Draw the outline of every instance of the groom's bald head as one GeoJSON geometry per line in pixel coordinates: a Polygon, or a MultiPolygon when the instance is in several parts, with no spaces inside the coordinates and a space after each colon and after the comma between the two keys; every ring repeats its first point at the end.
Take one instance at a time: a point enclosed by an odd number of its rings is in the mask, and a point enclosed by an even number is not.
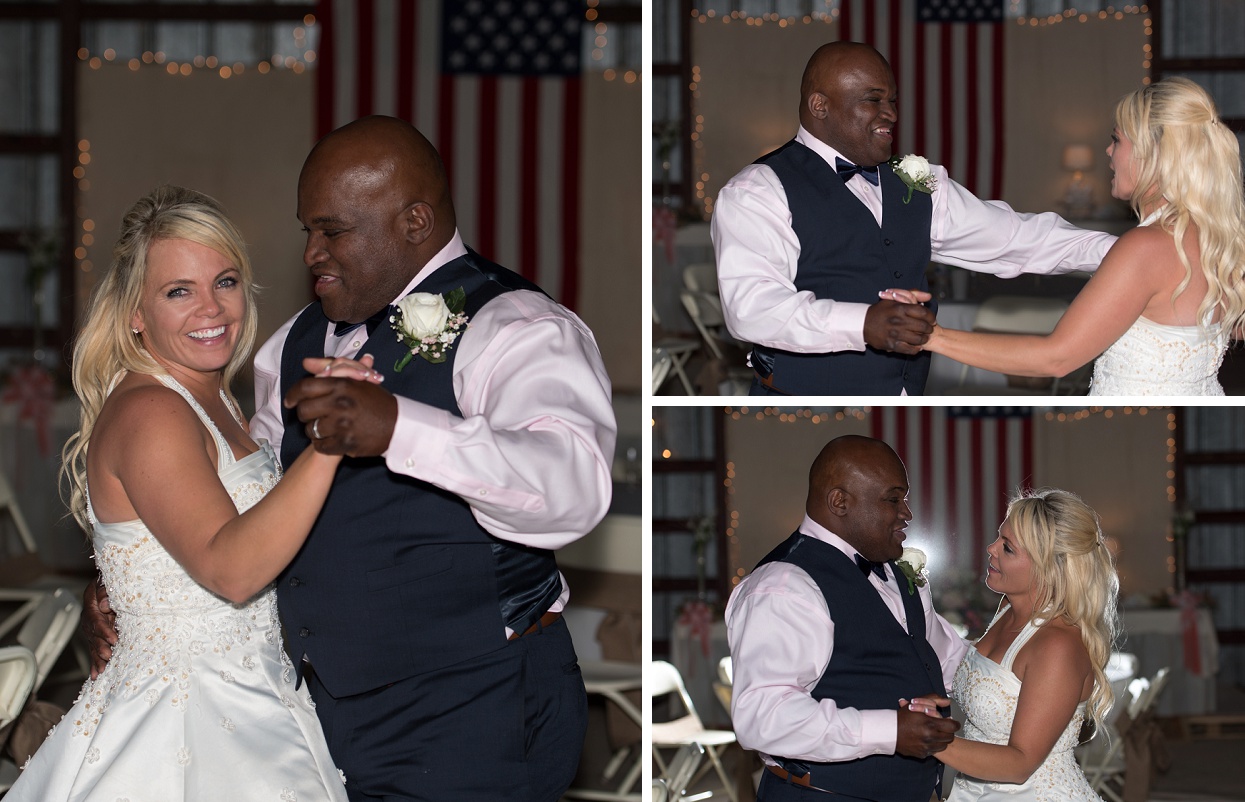
{"type": "Polygon", "coordinates": [[[867,558],[876,561],[897,559],[902,552],[903,530],[912,516],[907,503],[908,483],[906,469],[897,454],[883,441],[856,435],[846,435],[832,440],[823,448],[810,469],[806,512],[811,519],[845,540],[867,558]]]}

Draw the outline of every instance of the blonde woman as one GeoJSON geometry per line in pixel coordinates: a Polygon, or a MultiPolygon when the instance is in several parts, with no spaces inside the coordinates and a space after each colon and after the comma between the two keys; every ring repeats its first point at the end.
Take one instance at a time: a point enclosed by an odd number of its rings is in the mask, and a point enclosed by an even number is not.
{"type": "MultiPolygon", "coordinates": [[[[1125,96],[1116,107],[1115,126],[1107,152],[1113,172],[1111,195],[1129,201],[1141,224],[1120,238],[1049,336],[974,333],[936,327],[925,348],[966,364],[1011,375],[1062,376],[1096,358],[1090,395],[1224,395],[1217,376],[1227,345],[1245,317],[1245,207],[1239,146],[1236,136],[1220,120],[1212,98],[1203,88],[1185,78],[1170,77],[1125,96]]],[[[910,302],[928,300],[928,294],[889,290],[881,296],[910,302]]]]}
{"type": "MultiPolygon", "coordinates": [[[[1065,802],[1099,802],[1072,755],[1084,718],[1090,718],[1099,729],[1114,700],[1105,670],[1118,630],[1116,607],[1118,579],[1095,512],[1071,492],[1043,488],[1012,500],[996,541],[988,547],[987,587],[1004,596],[999,612],[984,635],[971,647],[954,675],[953,694],[966,715],[959,737],[935,757],[959,772],[948,802],[1065,802]]],[[[938,716],[934,698],[914,699],[909,707],[938,716]]]]}
{"type": "MultiPolygon", "coordinates": [[[[283,472],[267,442],[255,443],[229,385],[248,359],[256,332],[255,285],[241,235],[214,200],[191,190],[163,186],[138,201],[125,216],[110,272],[99,284],[74,350],[73,382],[81,400],[81,427],[64,449],[73,515],[92,535],[95,559],[109,594],[119,637],[106,668],[87,682],[73,708],[32,758],[5,800],[224,799],[290,799],[344,802],[346,795],[305,688],[296,689],[282,646],[272,581],[302,545],[328,491],[340,459],[308,449],[283,472]]],[[[334,372],[359,378],[355,367],[334,372]]]]}

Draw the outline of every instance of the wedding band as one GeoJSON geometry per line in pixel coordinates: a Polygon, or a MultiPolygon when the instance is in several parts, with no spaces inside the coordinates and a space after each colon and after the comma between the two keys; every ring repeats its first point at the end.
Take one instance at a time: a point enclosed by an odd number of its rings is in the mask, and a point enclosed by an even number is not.
{"type": "Polygon", "coordinates": [[[311,432],[313,439],[321,439],[321,436],[318,430],[319,419],[318,418],[313,421],[311,432]]]}

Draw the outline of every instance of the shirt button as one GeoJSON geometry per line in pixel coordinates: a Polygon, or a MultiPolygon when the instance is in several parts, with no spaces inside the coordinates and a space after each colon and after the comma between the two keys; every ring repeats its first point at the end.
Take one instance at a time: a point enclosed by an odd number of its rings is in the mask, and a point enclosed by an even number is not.
{"type": "Polygon", "coordinates": [[[307,628],[300,628],[299,635],[300,637],[305,638],[311,635],[311,631],[307,628]]]}
{"type": "Polygon", "coordinates": [[[408,458],[405,462],[406,467],[411,468],[415,467],[414,466],[414,461],[412,458],[408,458]]]}
{"type": "MultiPolygon", "coordinates": [[[[360,348],[362,344],[362,342],[358,340],[357,340],[352,343],[352,347],[356,349],[360,348]]],[[[889,241],[886,243],[889,244],[889,241]]]]}
{"type": "Polygon", "coordinates": [[[489,492],[485,489],[479,489],[478,491],[478,495],[482,496],[486,496],[489,492]]]}

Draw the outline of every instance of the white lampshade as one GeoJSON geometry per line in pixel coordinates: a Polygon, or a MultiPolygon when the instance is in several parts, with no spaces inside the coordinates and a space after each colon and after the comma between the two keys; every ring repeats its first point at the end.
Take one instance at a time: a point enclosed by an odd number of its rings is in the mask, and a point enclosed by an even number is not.
{"type": "Polygon", "coordinates": [[[1093,151],[1089,145],[1079,144],[1065,146],[1063,154],[1063,168],[1072,171],[1086,171],[1093,165],[1093,151]]]}

